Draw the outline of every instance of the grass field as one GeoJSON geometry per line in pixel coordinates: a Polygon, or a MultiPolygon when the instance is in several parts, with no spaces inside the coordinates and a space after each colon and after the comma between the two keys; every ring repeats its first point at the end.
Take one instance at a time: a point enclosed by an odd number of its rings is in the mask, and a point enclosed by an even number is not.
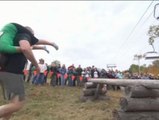
{"type": "MultiPolygon", "coordinates": [[[[82,102],[80,101],[80,97],[82,93],[82,88],[76,87],[63,87],[63,88],[59,86],[55,87],[47,86],[35,86],[27,84],[26,85],[26,104],[22,110],[14,114],[13,118],[10,120],[112,120],[112,111],[119,108],[119,100],[122,95],[123,94],[119,91],[108,91],[108,95],[110,96],[110,100],[100,101],[96,101],[90,102],[92,101],[82,102]]],[[[0,99],[2,105],[5,102],[2,102],[3,98],[1,96],[0,99]]]]}

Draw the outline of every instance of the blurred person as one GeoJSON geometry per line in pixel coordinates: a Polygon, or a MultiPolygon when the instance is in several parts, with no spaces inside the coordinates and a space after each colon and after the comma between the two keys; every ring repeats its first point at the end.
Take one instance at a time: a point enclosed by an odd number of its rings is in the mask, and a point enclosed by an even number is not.
{"type": "Polygon", "coordinates": [[[31,79],[32,82],[33,71],[32,70],[33,66],[32,62],[29,66],[28,75],[27,80],[25,80],[29,83],[31,79]]]}
{"type": "Polygon", "coordinates": [[[33,84],[38,85],[44,85],[44,80],[45,76],[44,73],[47,69],[47,67],[45,63],[44,64],[44,59],[39,59],[39,63],[38,64],[40,69],[40,73],[39,73],[35,75],[33,84]]]}
{"type": "Polygon", "coordinates": [[[9,103],[0,106],[0,116],[1,120],[9,120],[13,113],[18,111],[24,106],[25,102],[25,92],[24,87],[23,72],[27,59],[35,66],[37,73],[39,73],[40,69],[32,51],[32,46],[36,44],[47,44],[54,45],[48,41],[44,40],[40,41],[34,36],[32,32],[28,30],[26,33],[26,28],[20,25],[15,23],[16,24],[9,24],[11,25],[8,29],[4,29],[0,37],[0,63],[0,83],[2,87],[3,93],[4,98],[10,101],[7,102],[9,103]]]}
{"type": "MultiPolygon", "coordinates": [[[[91,77],[91,73],[89,67],[87,67],[85,73],[86,81],[84,82],[88,82],[89,78],[91,77]]],[[[93,77],[94,79],[94,74],[93,77]]]]}
{"type": "Polygon", "coordinates": [[[91,78],[94,78],[94,74],[95,68],[94,64],[91,68],[91,78]]]}
{"type": "Polygon", "coordinates": [[[68,86],[73,86],[73,80],[72,79],[74,66],[69,66],[68,69],[67,73],[68,75],[68,86]]]}
{"type": "Polygon", "coordinates": [[[77,86],[81,86],[82,85],[82,81],[80,79],[82,74],[82,70],[81,65],[79,65],[76,70],[77,76],[77,86]]]}
{"type": "Polygon", "coordinates": [[[61,86],[64,86],[65,84],[65,75],[67,71],[66,68],[65,64],[63,64],[59,71],[60,71],[61,77],[61,86]]]}
{"type": "Polygon", "coordinates": [[[47,63],[45,63],[45,64],[47,68],[44,73],[44,83],[47,84],[47,80],[49,73],[50,68],[49,67],[47,63]]]}
{"type": "Polygon", "coordinates": [[[61,65],[60,63],[57,67],[57,77],[56,82],[57,80],[56,85],[59,85],[60,87],[61,83],[61,74],[60,73],[61,65]]]}
{"type": "Polygon", "coordinates": [[[82,73],[82,84],[83,84],[87,81],[86,78],[86,68],[83,69],[81,75],[82,73]]]}
{"type": "Polygon", "coordinates": [[[50,85],[52,86],[56,86],[57,84],[57,80],[58,78],[57,77],[58,69],[55,63],[52,63],[50,69],[51,74],[52,72],[51,77],[50,85]]]}
{"type": "Polygon", "coordinates": [[[76,86],[77,84],[77,74],[76,69],[77,68],[73,67],[73,71],[72,78],[73,86],[76,86]]]}
{"type": "Polygon", "coordinates": [[[99,76],[97,75],[99,75],[96,67],[94,70],[94,74],[93,72],[94,76],[93,74],[94,78],[98,78],[99,76]]]}

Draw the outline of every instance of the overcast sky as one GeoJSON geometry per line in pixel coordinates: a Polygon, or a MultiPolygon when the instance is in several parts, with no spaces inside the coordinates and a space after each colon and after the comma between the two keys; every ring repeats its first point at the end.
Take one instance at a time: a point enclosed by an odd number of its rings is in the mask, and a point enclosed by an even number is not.
{"type": "MultiPolygon", "coordinates": [[[[131,64],[137,64],[137,61],[133,60],[135,54],[142,54],[148,51],[152,51],[151,47],[148,43],[148,37],[147,32],[150,25],[157,25],[159,22],[153,18],[153,7],[157,2],[155,0],[133,32],[132,31],[135,26],[148,7],[152,1],[24,1],[0,1],[0,27],[10,22],[16,22],[21,24],[30,26],[34,29],[36,37],[49,40],[54,42],[59,45],[59,50],[57,51],[53,48],[49,46],[50,55],[43,51],[34,51],[37,60],[40,58],[44,58],[49,65],[52,61],[57,60],[61,61],[61,64],[66,64],[66,66],[73,64],[76,66],[80,65],[83,67],[95,65],[97,67],[102,68],[106,68],[107,64],[113,64],[117,65],[117,69],[122,70],[128,69],[131,64]]],[[[155,47],[158,52],[159,49],[159,42],[155,40],[155,47]]],[[[151,63],[151,61],[147,61],[142,59],[140,64],[151,63]]]]}

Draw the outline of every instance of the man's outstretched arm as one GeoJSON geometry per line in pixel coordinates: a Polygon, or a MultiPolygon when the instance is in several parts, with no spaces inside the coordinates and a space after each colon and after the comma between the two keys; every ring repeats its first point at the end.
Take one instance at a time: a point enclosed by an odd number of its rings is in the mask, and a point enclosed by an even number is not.
{"type": "Polygon", "coordinates": [[[20,47],[22,52],[29,61],[35,66],[38,73],[40,72],[40,69],[36,60],[33,54],[32,49],[29,42],[26,40],[20,40],[19,43],[20,47]]]}

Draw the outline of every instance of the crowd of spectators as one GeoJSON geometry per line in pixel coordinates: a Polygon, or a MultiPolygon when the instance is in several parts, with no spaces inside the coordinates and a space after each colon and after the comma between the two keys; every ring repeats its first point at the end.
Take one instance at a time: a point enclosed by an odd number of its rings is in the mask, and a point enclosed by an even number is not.
{"type": "MultiPolygon", "coordinates": [[[[75,65],[73,64],[67,67],[66,68],[65,64],[61,65],[62,64],[57,64],[53,62],[52,63],[50,66],[45,63],[44,59],[40,59],[39,62],[40,72],[41,73],[37,74],[35,69],[33,65],[31,64],[28,70],[26,68],[24,71],[24,78],[26,82],[29,82],[35,85],[43,85],[48,84],[52,86],[83,86],[85,82],[86,82],[91,78],[102,78],[121,79],[153,79],[153,77],[151,76],[146,75],[142,75],[139,77],[138,75],[130,74],[128,71],[122,72],[118,70],[108,69],[110,70],[101,69],[97,68],[93,65],[85,68],[82,68],[80,64],[78,67],[73,66],[75,65]]],[[[113,89],[118,89],[120,87],[114,87],[113,85],[113,89]]]]}

